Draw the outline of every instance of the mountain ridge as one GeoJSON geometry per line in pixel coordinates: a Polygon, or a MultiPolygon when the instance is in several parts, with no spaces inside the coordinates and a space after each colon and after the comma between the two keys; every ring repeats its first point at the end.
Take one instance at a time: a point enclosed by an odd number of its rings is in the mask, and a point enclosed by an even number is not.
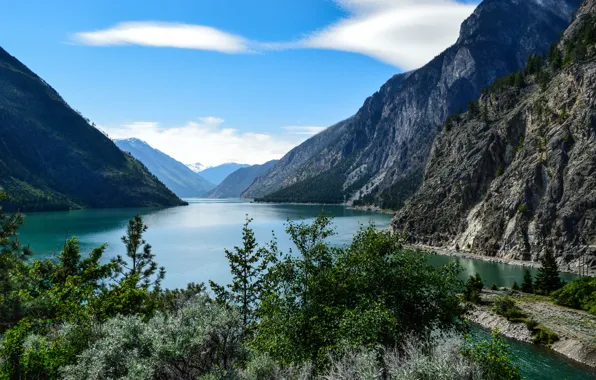
{"type": "Polygon", "coordinates": [[[149,144],[142,140],[133,138],[127,139],[118,139],[113,142],[122,150],[129,153],[147,167],[149,171],[155,175],[158,179],[178,196],[184,198],[202,197],[216,186],[211,183],[198,174],[194,172],[185,165],[163,152],[150,146],[149,144]]]}
{"type": "Polygon", "coordinates": [[[214,198],[218,199],[229,198],[240,198],[242,194],[254,181],[257,177],[265,173],[273,167],[279,160],[272,160],[260,165],[254,165],[238,169],[229,175],[214,189],[210,191],[207,195],[208,198],[214,198]]]}
{"type": "Polygon", "coordinates": [[[173,206],[186,204],[169,190],[140,163],[131,156],[120,151],[113,142],[76,111],[46,82],[17,59],[0,47],[0,187],[9,195],[9,201],[4,204],[5,210],[38,211],[78,209],[83,208],[173,206]]]}
{"type": "Polygon", "coordinates": [[[399,208],[407,198],[413,194],[422,181],[422,175],[437,129],[449,115],[466,108],[467,102],[478,98],[481,89],[492,82],[495,78],[523,67],[526,59],[532,53],[545,50],[569,24],[571,15],[579,6],[580,0],[535,0],[524,2],[513,0],[486,0],[480,4],[473,14],[463,23],[458,41],[422,68],[394,76],[366,101],[355,115],[335,125],[292,150],[265,176],[261,177],[244,193],[242,197],[276,201],[314,201],[377,204],[384,208],[399,208]],[[332,178],[332,190],[325,187],[330,184],[324,178],[332,178]]]}

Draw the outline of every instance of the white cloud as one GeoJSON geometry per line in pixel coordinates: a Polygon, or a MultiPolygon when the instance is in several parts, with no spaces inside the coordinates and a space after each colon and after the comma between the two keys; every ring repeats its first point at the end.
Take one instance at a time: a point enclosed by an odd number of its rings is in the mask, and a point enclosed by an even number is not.
{"type": "Polygon", "coordinates": [[[254,41],[207,26],[176,23],[150,22],[124,22],[107,29],[74,34],[74,41],[90,45],[136,45],[196,49],[216,51],[224,53],[243,53],[305,48],[337,50],[363,54],[406,70],[421,66],[456,41],[462,21],[472,13],[476,5],[462,3],[455,0],[335,0],[338,5],[346,10],[346,17],[317,31],[312,32],[298,41],[262,42],[254,41]]]}
{"type": "Polygon", "coordinates": [[[414,69],[426,63],[457,40],[461,23],[473,12],[475,5],[459,3],[453,0],[337,0],[338,4],[347,10],[349,16],[310,35],[297,43],[305,47],[338,50],[364,54],[404,69],[414,69]]]}
{"type": "Polygon", "coordinates": [[[166,128],[155,122],[140,121],[117,127],[100,127],[111,138],[117,139],[134,137],[145,141],[153,147],[160,150],[181,162],[189,164],[199,162],[207,166],[213,166],[228,162],[235,162],[251,164],[260,164],[270,160],[281,158],[284,154],[303,141],[307,136],[302,137],[283,135],[277,136],[272,134],[249,132],[243,133],[231,128],[221,128],[224,120],[216,117],[201,117],[198,122],[191,121],[182,126],[166,128]]]}
{"type": "Polygon", "coordinates": [[[308,135],[310,136],[315,135],[321,132],[326,129],[326,127],[314,126],[286,126],[282,128],[286,130],[291,134],[304,135],[308,135]]]}
{"type": "Polygon", "coordinates": [[[151,22],[124,22],[103,30],[77,33],[74,37],[75,41],[89,45],[100,45],[104,46],[115,45],[138,45],[158,47],[168,47],[194,49],[209,50],[225,53],[241,53],[249,51],[248,41],[242,37],[219,30],[208,26],[177,23],[151,22]]]}

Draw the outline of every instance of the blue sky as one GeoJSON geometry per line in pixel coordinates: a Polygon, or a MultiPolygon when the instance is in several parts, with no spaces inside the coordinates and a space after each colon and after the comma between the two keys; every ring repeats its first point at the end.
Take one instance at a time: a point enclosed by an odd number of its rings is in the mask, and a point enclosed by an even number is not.
{"type": "Polygon", "coordinates": [[[447,0],[272,0],[88,1],[72,0],[36,1],[22,0],[4,4],[0,19],[0,45],[51,84],[69,103],[114,138],[139,137],[184,163],[200,162],[211,165],[232,161],[254,164],[277,158],[313,134],[354,114],[366,99],[394,74],[420,66],[456,40],[460,23],[474,10],[474,5],[447,0]]]}

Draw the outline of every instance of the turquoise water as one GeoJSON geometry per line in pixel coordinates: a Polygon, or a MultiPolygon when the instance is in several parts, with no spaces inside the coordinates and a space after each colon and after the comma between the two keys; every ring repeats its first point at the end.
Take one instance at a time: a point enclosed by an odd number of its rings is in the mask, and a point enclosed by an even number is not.
{"type": "MultiPolygon", "coordinates": [[[[270,241],[274,230],[280,250],[287,252],[291,245],[284,232],[286,220],[304,218],[311,221],[320,211],[322,206],[308,205],[280,205],[249,203],[238,201],[226,201],[189,199],[190,206],[165,209],[116,209],[37,213],[26,215],[25,226],[21,229],[20,239],[34,250],[36,258],[44,258],[58,253],[66,240],[72,236],[79,236],[84,252],[104,243],[108,243],[107,258],[124,252],[124,247],[120,240],[128,220],[138,213],[142,215],[149,228],[145,238],[153,247],[157,262],[165,267],[167,272],[164,287],[185,287],[188,282],[204,282],[211,280],[226,284],[230,277],[224,249],[241,243],[241,229],[247,214],[254,219],[252,226],[259,242],[270,241]]],[[[583,367],[573,364],[565,359],[531,345],[526,345],[511,341],[512,347],[524,368],[524,374],[529,379],[596,379],[583,367]]],[[[325,210],[333,216],[337,234],[329,242],[339,245],[348,244],[359,226],[373,223],[380,228],[388,228],[392,216],[350,209],[339,206],[324,206],[325,210]]],[[[479,272],[487,285],[510,286],[514,280],[521,282],[524,269],[517,266],[466,259],[459,259],[464,270],[463,277],[479,272]]],[[[439,265],[449,262],[454,258],[433,255],[428,258],[432,264],[439,265]]],[[[572,279],[571,275],[565,275],[565,279],[572,279]]],[[[477,334],[486,334],[481,329],[477,334]]]]}

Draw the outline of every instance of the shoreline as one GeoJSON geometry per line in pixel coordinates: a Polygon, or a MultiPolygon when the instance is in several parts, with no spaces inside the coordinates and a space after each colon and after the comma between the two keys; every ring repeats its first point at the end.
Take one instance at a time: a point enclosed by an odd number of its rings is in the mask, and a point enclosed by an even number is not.
{"type": "Polygon", "coordinates": [[[533,335],[523,322],[511,322],[504,317],[495,313],[490,305],[492,298],[506,294],[515,297],[517,302],[528,318],[535,320],[557,334],[558,340],[550,344],[539,343],[538,345],[571,360],[594,370],[596,369],[596,346],[594,346],[594,331],[592,327],[596,324],[596,317],[580,310],[570,309],[541,300],[537,300],[518,294],[511,294],[507,292],[484,289],[481,296],[484,304],[474,306],[468,316],[471,323],[489,331],[498,329],[500,335],[528,344],[533,344],[533,335]]]}
{"type": "MultiPolygon", "coordinates": [[[[421,244],[407,244],[404,246],[411,249],[420,250],[432,254],[437,254],[443,256],[455,257],[468,259],[479,260],[493,263],[514,265],[529,268],[533,268],[535,269],[540,268],[541,264],[539,262],[510,259],[479,255],[469,252],[456,251],[442,247],[437,247],[421,244]]],[[[563,273],[567,273],[576,275],[580,275],[579,270],[576,268],[568,267],[570,268],[560,267],[559,271],[563,273]]],[[[596,277],[596,269],[588,268],[588,273],[584,273],[585,276],[596,277]]]]}

